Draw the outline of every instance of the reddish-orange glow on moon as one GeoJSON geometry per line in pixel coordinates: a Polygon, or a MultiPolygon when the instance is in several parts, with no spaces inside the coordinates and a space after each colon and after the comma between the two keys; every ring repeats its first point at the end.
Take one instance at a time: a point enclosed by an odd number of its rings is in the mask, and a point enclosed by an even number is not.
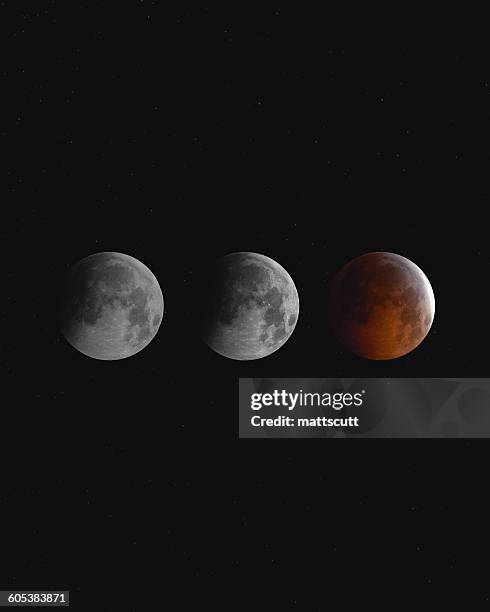
{"type": "Polygon", "coordinates": [[[405,355],[414,349],[424,340],[430,329],[434,318],[435,302],[432,288],[423,271],[411,261],[399,255],[385,252],[373,252],[358,257],[346,264],[337,274],[332,284],[329,299],[330,317],[334,332],[342,343],[353,352],[362,357],[375,360],[384,360],[393,359],[405,355]]]}

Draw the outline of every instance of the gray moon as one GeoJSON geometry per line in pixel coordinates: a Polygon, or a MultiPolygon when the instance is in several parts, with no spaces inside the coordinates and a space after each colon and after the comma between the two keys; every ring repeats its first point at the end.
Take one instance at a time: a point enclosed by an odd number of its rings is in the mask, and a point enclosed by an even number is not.
{"type": "Polygon", "coordinates": [[[221,355],[236,360],[252,360],[266,357],[280,348],[290,337],[297,323],[299,312],[299,298],[294,282],[286,270],[279,264],[270,258],[261,254],[246,252],[239,252],[227,255],[216,262],[208,280],[207,289],[206,311],[202,323],[202,337],[209,347],[221,355]]]}
{"type": "Polygon", "coordinates": [[[61,319],[61,330],[65,338],[75,349],[92,358],[103,360],[118,360],[134,355],[148,345],[158,331],[164,313],[164,304],[162,292],[155,276],[143,263],[128,255],[114,252],[101,252],[86,257],[73,266],[68,275],[62,306],[61,319]]]}

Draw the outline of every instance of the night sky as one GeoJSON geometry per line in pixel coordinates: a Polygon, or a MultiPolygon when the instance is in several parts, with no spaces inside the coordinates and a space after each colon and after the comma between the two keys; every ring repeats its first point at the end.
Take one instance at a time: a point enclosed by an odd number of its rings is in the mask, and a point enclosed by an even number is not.
{"type": "Polygon", "coordinates": [[[268,7],[220,14],[209,8],[171,10],[164,3],[131,1],[111,8],[89,3],[47,2],[27,10],[22,3],[0,2],[4,51],[0,69],[3,108],[0,137],[6,159],[2,165],[3,333],[0,356],[3,376],[0,588],[69,588],[74,608],[84,610],[149,610],[179,598],[174,610],[194,610],[196,602],[216,607],[231,583],[224,609],[235,610],[246,600],[257,610],[323,610],[333,601],[437,603],[444,596],[474,608],[489,600],[488,582],[477,559],[487,551],[486,442],[457,440],[238,440],[238,377],[487,377],[490,250],[486,217],[489,199],[490,65],[486,46],[425,44],[415,36],[357,39],[320,14],[268,7]],[[347,261],[368,251],[392,251],[413,260],[427,275],[435,293],[436,313],[430,336],[411,354],[390,362],[365,361],[343,349],[328,328],[326,300],[330,280],[347,261]],[[89,359],[73,349],[58,332],[59,291],[71,265],[97,251],[125,252],[148,265],[163,290],[166,312],[158,334],[147,348],[127,360],[105,362],[89,359]],[[205,298],[198,281],[216,258],[236,250],[262,253],[279,262],[294,279],[300,298],[300,317],[293,335],[279,351],[260,361],[238,362],[215,355],[200,339],[194,322],[205,298]]]}

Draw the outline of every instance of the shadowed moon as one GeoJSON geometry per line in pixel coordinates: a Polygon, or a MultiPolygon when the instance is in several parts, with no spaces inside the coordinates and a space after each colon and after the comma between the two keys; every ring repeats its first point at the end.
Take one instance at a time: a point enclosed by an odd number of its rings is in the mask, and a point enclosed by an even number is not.
{"type": "Polygon", "coordinates": [[[385,252],[376,252],[363,255],[351,261],[342,268],[335,277],[330,291],[329,302],[330,319],[334,332],[342,343],[353,352],[362,357],[374,360],[387,360],[403,356],[417,347],[424,339],[431,328],[435,311],[435,301],[431,285],[422,270],[411,261],[399,255],[385,252]]]}
{"type": "Polygon", "coordinates": [[[260,254],[244,252],[230,254],[218,260],[209,275],[206,291],[205,310],[201,324],[202,337],[209,347],[223,356],[238,360],[250,360],[265,357],[283,346],[294,330],[298,318],[299,302],[297,291],[293,281],[285,269],[272,259],[260,254]]]}
{"type": "Polygon", "coordinates": [[[103,252],[88,256],[73,266],[68,275],[62,306],[61,330],[67,341],[80,352],[92,358],[103,360],[119,360],[133,355],[148,345],[158,330],[163,316],[163,296],[157,280],[151,271],[142,263],[136,259],[125,254],[110,252],[103,252]]]}

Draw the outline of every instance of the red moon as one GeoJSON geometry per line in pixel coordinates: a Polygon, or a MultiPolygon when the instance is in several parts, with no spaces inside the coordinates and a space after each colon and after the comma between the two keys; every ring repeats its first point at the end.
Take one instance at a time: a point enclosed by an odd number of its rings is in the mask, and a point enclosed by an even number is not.
{"type": "Polygon", "coordinates": [[[434,318],[435,302],[432,288],[424,272],[414,263],[402,256],[386,252],[372,252],[353,259],[338,272],[332,283],[329,299],[330,320],[335,334],[346,347],[361,357],[374,360],[387,360],[400,357],[412,351],[423,341],[430,329],[434,318]]]}

